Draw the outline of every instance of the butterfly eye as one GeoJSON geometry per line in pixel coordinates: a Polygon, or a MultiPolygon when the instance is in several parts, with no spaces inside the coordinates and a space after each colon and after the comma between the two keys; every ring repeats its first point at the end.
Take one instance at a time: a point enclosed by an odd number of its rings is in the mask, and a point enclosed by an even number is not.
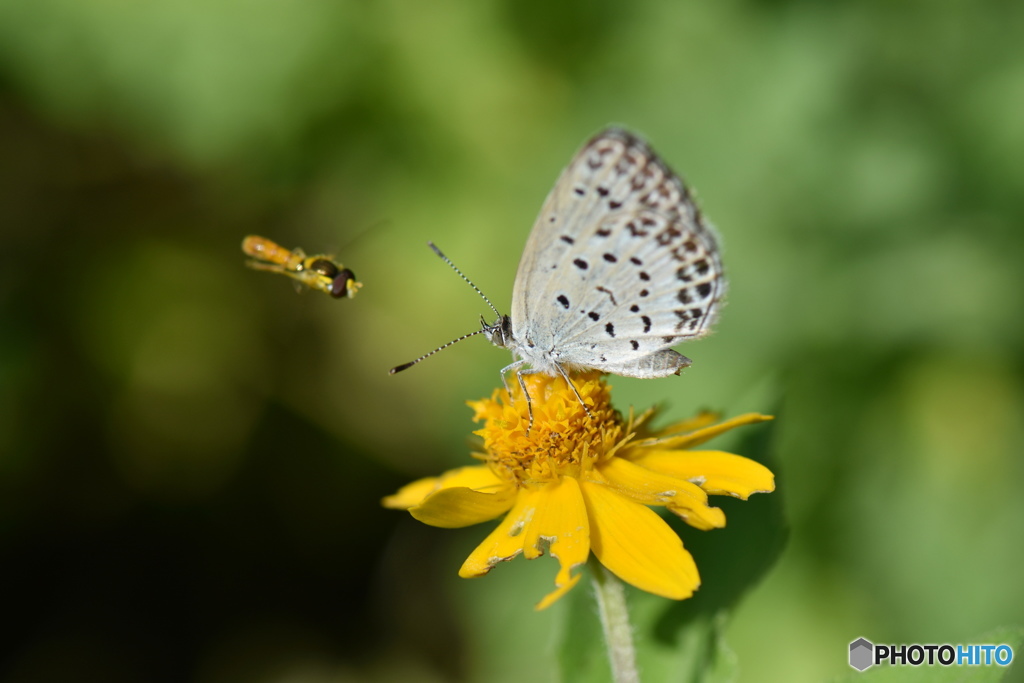
{"type": "Polygon", "coordinates": [[[309,269],[328,278],[335,278],[339,273],[337,266],[327,259],[316,259],[309,265],[309,269]]]}
{"type": "Polygon", "coordinates": [[[349,292],[348,285],[349,281],[355,281],[356,277],[352,271],[348,268],[344,268],[336,273],[339,273],[334,277],[331,288],[330,295],[335,298],[342,298],[348,296],[349,292]]]}

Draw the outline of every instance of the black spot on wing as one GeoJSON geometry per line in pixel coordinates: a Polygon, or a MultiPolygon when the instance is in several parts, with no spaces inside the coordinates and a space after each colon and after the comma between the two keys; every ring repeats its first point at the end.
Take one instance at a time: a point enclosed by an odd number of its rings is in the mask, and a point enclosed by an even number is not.
{"type": "Polygon", "coordinates": [[[627,223],[625,227],[632,237],[636,237],[640,238],[648,236],[648,231],[644,230],[637,226],[636,222],[632,220],[627,223]]]}
{"type": "Polygon", "coordinates": [[[675,313],[679,321],[675,326],[675,331],[685,330],[693,331],[697,329],[705,312],[700,308],[692,308],[687,310],[676,310],[675,313]]]}
{"type": "Polygon", "coordinates": [[[557,296],[556,300],[564,307],[562,308],[568,309],[570,305],[568,298],[564,294],[557,296]]]}
{"type": "Polygon", "coordinates": [[[575,266],[581,270],[585,270],[589,268],[589,265],[587,261],[581,258],[576,258],[573,262],[575,266]]]}
{"type": "Polygon", "coordinates": [[[616,298],[613,292],[609,289],[602,286],[599,286],[594,289],[607,295],[611,301],[613,305],[618,306],[616,298]]]}
{"type": "Polygon", "coordinates": [[[605,330],[607,334],[611,337],[615,337],[614,328],[615,330],[613,323],[609,322],[605,325],[605,330]]]}
{"type": "Polygon", "coordinates": [[[660,246],[668,246],[677,238],[683,234],[676,228],[670,225],[655,236],[660,246]]]}

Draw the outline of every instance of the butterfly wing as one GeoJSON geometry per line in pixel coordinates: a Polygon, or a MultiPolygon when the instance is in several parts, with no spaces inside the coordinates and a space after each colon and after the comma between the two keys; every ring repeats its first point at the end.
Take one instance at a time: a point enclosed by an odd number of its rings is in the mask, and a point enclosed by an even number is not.
{"type": "Polygon", "coordinates": [[[625,376],[658,377],[675,373],[690,361],[668,347],[706,334],[718,312],[726,287],[716,237],[679,178],[643,141],[623,129],[609,128],[589,140],[565,169],[546,200],[526,244],[514,285],[511,316],[516,353],[542,369],[556,362],[564,367],[591,368],[625,376]]]}

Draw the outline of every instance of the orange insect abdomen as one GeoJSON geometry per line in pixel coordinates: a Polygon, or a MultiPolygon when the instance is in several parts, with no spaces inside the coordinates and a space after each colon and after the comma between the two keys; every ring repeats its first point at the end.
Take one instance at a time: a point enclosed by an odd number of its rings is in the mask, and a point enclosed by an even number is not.
{"type": "Polygon", "coordinates": [[[303,257],[287,249],[268,239],[260,236],[250,235],[243,240],[242,249],[248,256],[267,262],[277,264],[289,269],[294,270],[303,257]]]}

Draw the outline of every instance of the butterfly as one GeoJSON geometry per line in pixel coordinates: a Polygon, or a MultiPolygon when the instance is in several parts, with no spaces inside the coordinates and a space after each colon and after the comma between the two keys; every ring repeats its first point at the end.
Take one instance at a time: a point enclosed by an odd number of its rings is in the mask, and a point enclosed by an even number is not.
{"type": "Polygon", "coordinates": [[[290,250],[264,237],[249,235],[242,242],[242,251],[253,259],[246,263],[250,268],[283,274],[310,288],[330,294],[334,298],[353,297],[362,285],[351,270],[335,262],[332,257],[321,255],[308,256],[299,248],[290,250]]]}
{"type": "MultiPolygon", "coordinates": [[[[503,377],[514,370],[525,393],[522,375],[533,373],[560,375],[574,388],[568,373],[590,369],[628,377],[655,378],[673,375],[692,362],[670,347],[706,335],[718,314],[726,288],[717,237],[681,180],[641,138],[621,128],[610,127],[594,136],[580,149],[558,179],[544,203],[525,246],[513,286],[511,315],[502,315],[484,298],[499,317],[492,325],[481,319],[481,329],[455,340],[418,359],[392,369],[392,375],[469,336],[485,333],[494,345],[511,350],[514,361],[502,370],[503,377]]],[[[468,282],[463,274],[431,243],[431,247],[468,282]]]]}

